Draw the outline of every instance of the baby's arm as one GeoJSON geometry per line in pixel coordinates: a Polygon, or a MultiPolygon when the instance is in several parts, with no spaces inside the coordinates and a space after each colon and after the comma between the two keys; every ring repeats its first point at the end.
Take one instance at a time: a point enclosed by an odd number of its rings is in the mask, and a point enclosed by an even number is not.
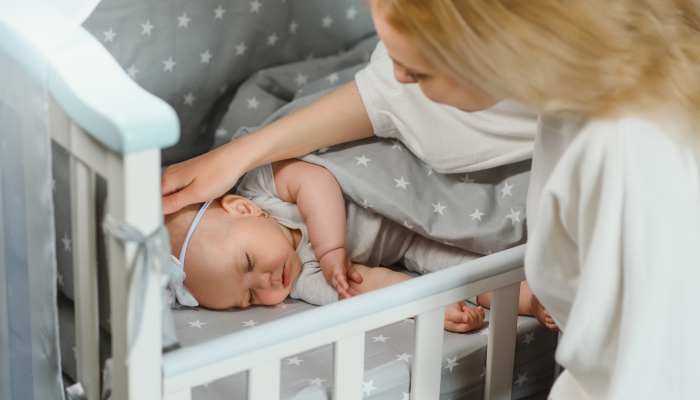
{"type": "Polygon", "coordinates": [[[288,202],[296,203],[301,214],[306,222],[309,234],[309,238],[314,248],[315,257],[319,260],[324,276],[343,297],[349,297],[356,293],[348,288],[346,277],[361,283],[361,276],[351,269],[351,264],[345,252],[346,230],[346,218],[344,201],[340,187],[333,175],[323,167],[298,160],[287,160],[273,163],[273,170],[276,190],[281,199],[288,202]]]}
{"type": "MultiPolygon", "coordinates": [[[[481,306],[477,307],[468,307],[464,302],[460,301],[449,305],[445,307],[444,329],[454,332],[467,332],[481,327],[485,316],[484,310],[481,306]]],[[[350,282],[349,287],[360,293],[365,293],[398,283],[411,279],[411,277],[405,274],[381,267],[372,268],[358,264],[353,264],[354,268],[363,278],[361,283],[350,282]]]]}

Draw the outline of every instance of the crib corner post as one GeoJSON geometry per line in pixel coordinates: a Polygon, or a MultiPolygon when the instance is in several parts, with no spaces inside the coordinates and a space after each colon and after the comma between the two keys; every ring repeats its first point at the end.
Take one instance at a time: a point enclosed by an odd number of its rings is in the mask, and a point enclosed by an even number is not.
{"type": "MultiPolygon", "coordinates": [[[[138,337],[131,350],[133,361],[128,360],[129,339],[128,334],[129,330],[127,314],[128,300],[128,276],[138,251],[135,244],[124,245],[110,236],[108,250],[112,338],[113,376],[113,400],[148,400],[161,399],[163,383],[162,368],[161,303],[160,299],[159,278],[156,272],[151,270],[145,299],[142,305],[143,315],[138,337]]],[[[162,225],[162,214],[160,192],[160,149],[153,149],[136,153],[123,155],[108,153],[108,191],[107,210],[116,221],[124,221],[135,227],[148,236],[162,225]]]]}
{"type": "Polygon", "coordinates": [[[486,370],[484,392],[484,400],[511,399],[513,369],[514,365],[519,295],[520,291],[520,282],[495,290],[492,293],[491,315],[489,323],[489,327],[486,370]]]}

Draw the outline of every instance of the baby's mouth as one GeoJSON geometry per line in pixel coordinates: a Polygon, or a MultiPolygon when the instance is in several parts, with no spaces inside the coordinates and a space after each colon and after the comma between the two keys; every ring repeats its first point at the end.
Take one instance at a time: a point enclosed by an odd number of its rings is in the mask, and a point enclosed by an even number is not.
{"type": "Polygon", "coordinates": [[[282,279],[282,283],[284,288],[287,288],[290,284],[290,273],[288,268],[286,264],[285,264],[283,268],[282,279]]]}

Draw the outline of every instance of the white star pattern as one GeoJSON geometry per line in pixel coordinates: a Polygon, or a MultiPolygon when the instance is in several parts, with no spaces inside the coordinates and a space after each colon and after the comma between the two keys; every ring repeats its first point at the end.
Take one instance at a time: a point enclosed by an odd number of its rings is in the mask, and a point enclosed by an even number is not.
{"type": "Polygon", "coordinates": [[[194,322],[188,322],[190,325],[190,327],[194,327],[201,328],[202,325],[207,324],[199,321],[201,320],[198,319],[194,322]]]}
{"type": "Polygon", "coordinates": [[[299,359],[296,355],[294,358],[288,359],[287,358],[288,364],[289,365],[294,364],[298,366],[300,366],[300,363],[304,361],[305,360],[299,359]]]}
{"type": "Polygon", "coordinates": [[[186,13],[185,12],[182,16],[178,16],[177,18],[179,22],[178,23],[178,27],[181,27],[188,28],[188,25],[191,20],[192,19],[188,17],[186,13]]]}
{"type": "Polygon", "coordinates": [[[381,333],[380,336],[376,337],[372,337],[374,340],[374,342],[381,342],[385,343],[389,338],[390,337],[384,337],[381,333]]]}
{"type": "Polygon", "coordinates": [[[482,213],[484,212],[480,212],[478,208],[477,208],[474,213],[470,214],[471,218],[472,217],[471,221],[473,221],[476,219],[478,219],[480,221],[482,221],[481,217],[486,214],[482,213]]]}
{"type": "Polygon", "coordinates": [[[367,163],[371,161],[372,160],[367,158],[363,155],[360,157],[354,157],[358,160],[357,165],[359,165],[361,164],[367,167],[368,165],[367,163]]]}
{"type": "Polygon", "coordinates": [[[221,127],[215,131],[215,135],[218,137],[224,137],[228,132],[225,128],[221,127]]]}
{"type": "Polygon", "coordinates": [[[251,319],[251,320],[243,322],[245,328],[246,327],[256,327],[254,326],[260,323],[258,322],[256,322],[251,319]]]}
{"type": "Polygon", "coordinates": [[[190,93],[182,97],[184,97],[184,104],[187,105],[192,106],[196,98],[191,91],[190,93]]]}
{"type": "Polygon", "coordinates": [[[396,356],[397,358],[396,362],[397,361],[401,360],[406,362],[409,363],[409,359],[413,356],[406,353],[403,353],[403,354],[396,356]]]}
{"type": "Polygon", "coordinates": [[[114,38],[117,34],[115,33],[111,27],[110,27],[108,31],[103,31],[103,33],[105,37],[103,41],[104,42],[106,43],[107,42],[113,43],[114,38]]]}
{"type": "Polygon", "coordinates": [[[370,204],[369,204],[366,198],[365,198],[362,204],[361,205],[365,208],[369,208],[367,207],[371,208],[374,206],[370,204]]]}
{"type": "Polygon", "coordinates": [[[212,55],[209,51],[208,48],[204,53],[200,53],[201,61],[202,64],[209,64],[210,61],[212,57],[212,55]]]}
{"type": "Polygon", "coordinates": [[[324,147],[318,150],[318,154],[324,154],[328,152],[330,148],[331,147],[324,147]]]}
{"type": "Polygon", "coordinates": [[[167,71],[168,71],[172,72],[174,67],[177,63],[174,61],[173,60],[171,55],[169,58],[169,59],[163,61],[164,63],[164,72],[167,71]]]}
{"type": "Polygon", "coordinates": [[[486,373],[486,367],[483,367],[483,371],[481,375],[480,376],[480,377],[484,377],[486,373]]]}
{"type": "Polygon", "coordinates": [[[378,389],[373,385],[373,380],[368,381],[370,382],[363,382],[363,392],[367,394],[368,397],[371,393],[371,391],[378,389]]]}
{"type": "Polygon", "coordinates": [[[446,241],[443,241],[444,244],[450,246],[454,246],[454,243],[446,241]]]}
{"type": "Polygon", "coordinates": [[[517,383],[518,383],[519,387],[523,385],[521,384],[525,382],[524,381],[528,380],[527,375],[528,372],[526,372],[526,373],[522,375],[518,374],[518,379],[514,382],[517,383]]]}
{"type": "Polygon", "coordinates": [[[444,216],[443,211],[446,207],[441,205],[439,201],[437,204],[431,204],[434,208],[433,212],[436,213],[438,213],[444,216]]]}
{"type": "Polygon", "coordinates": [[[511,190],[514,186],[515,185],[508,185],[507,182],[504,182],[504,188],[503,188],[500,190],[503,194],[502,198],[504,198],[506,195],[513,196],[511,190]]]}
{"type": "Polygon", "coordinates": [[[291,34],[295,34],[299,26],[299,24],[294,20],[292,20],[289,26],[289,30],[291,34]]]}
{"type": "Polygon", "coordinates": [[[322,382],[326,381],[322,379],[321,379],[318,377],[312,380],[307,380],[309,381],[309,385],[313,385],[315,384],[322,387],[322,382]]]}
{"type": "Polygon", "coordinates": [[[328,15],[323,18],[322,19],[322,27],[327,29],[331,29],[330,28],[333,22],[333,20],[330,15],[328,15]]]}
{"type": "Polygon", "coordinates": [[[306,75],[304,75],[300,72],[294,80],[298,86],[299,87],[301,87],[307,84],[308,82],[308,78],[310,78],[306,75]]]}
{"type": "Polygon", "coordinates": [[[521,211],[515,212],[511,207],[510,214],[505,217],[511,219],[513,226],[515,223],[516,222],[520,222],[519,214],[520,212],[521,211]]]}
{"type": "Polygon", "coordinates": [[[135,79],[137,74],[139,71],[135,66],[133,63],[127,70],[128,75],[133,79],[135,79]]]}
{"type": "Polygon", "coordinates": [[[150,36],[151,34],[151,32],[154,26],[150,23],[150,20],[147,20],[145,24],[141,24],[142,30],[142,35],[146,35],[146,34],[150,36]]]}
{"type": "Polygon", "coordinates": [[[426,164],[425,166],[428,170],[428,171],[427,175],[429,176],[433,174],[434,171],[433,171],[432,167],[426,164]]]}
{"type": "Polygon", "coordinates": [[[488,337],[489,332],[489,328],[484,328],[480,331],[480,335],[487,335],[488,337]]]}
{"type": "Polygon", "coordinates": [[[470,178],[469,175],[470,174],[465,174],[465,175],[462,179],[461,177],[462,182],[467,183],[471,183],[475,181],[475,180],[470,178]]]}
{"type": "Polygon", "coordinates": [[[286,310],[286,303],[282,302],[275,305],[275,308],[285,308],[286,310]]]}
{"type": "Polygon", "coordinates": [[[223,86],[219,88],[220,93],[224,93],[227,89],[228,88],[227,85],[223,85],[223,86]]]}
{"type": "Polygon", "coordinates": [[[215,14],[215,19],[222,20],[223,20],[223,15],[226,11],[225,8],[224,10],[220,4],[217,9],[214,10],[215,14]]]}
{"type": "Polygon", "coordinates": [[[453,359],[447,358],[446,357],[447,362],[447,366],[443,368],[446,369],[448,369],[448,367],[451,374],[452,370],[452,369],[456,366],[460,364],[456,362],[457,357],[456,355],[453,359]]]}
{"type": "Polygon", "coordinates": [[[234,46],[236,50],[236,55],[243,55],[245,52],[247,48],[244,41],[239,44],[234,46]]]}
{"type": "Polygon", "coordinates": [[[260,11],[260,9],[262,5],[259,0],[255,0],[249,3],[251,7],[250,13],[254,13],[252,12],[259,13],[260,11]]]}
{"type": "Polygon", "coordinates": [[[406,219],[405,221],[404,219],[404,226],[409,229],[412,229],[414,226],[408,224],[406,219]]]}
{"type": "Polygon", "coordinates": [[[392,141],[393,144],[392,149],[396,148],[400,150],[401,151],[402,151],[402,147],[399,141],[392,141]]]}
{"type": "Polygon", "coordinates": [[[535,340],[534,333],[535,332],[527,334],[526,332],[525,336],[525,340],[521,343],[525,343],[528,347],[530,343],[531,342],[535,340]]]}
{"type": "Polygon", "coordinates": [[[58,283],[60,286],[64,286],[63,280],[63,276],[59,273],[57,273],[57,277],[58,283]]]}
{"type": "Polygon", "coordinates": [[[354,6],[350,8],[346,10],[346,19],[350,20],[354,20],[358,13],[354,6]]]}
{"type": "Polygon", "coordinates": [[[247,109],[255,109],[257,110],[260,103],[255,96],[254,98],[246,99],[247,105],[247,109]]]}
{"type": "Polygon", "coordinates": [[[402,187],[405,191],[407,188],[405,187],[411,183],[406,181],[405,181],[403,177],[403,176],[399,179],[394,179],[396,183],[396,188],[402,187]]]}
{"type": "Polygon", "coordinates": [[[64,233],[64,237],[61,239],[64,245],[64,251],[72,252],[71,251],[71,240],[68,236],[67,233],[64,233]]]}
{"type": "Polygon", "coordinates": [[[278,37],[276,34],[276,32],[273,32],[272,34],[267,37],[267,45],[270,46],[275,46],[279,38],[278,37]]]}
{"type": "Polygon", "coordinates": [[[328,80],[331,85],[335,84],[335,82],[339,80],[339,77],[337,73],[333,73],[324,79],[328,80]]]}

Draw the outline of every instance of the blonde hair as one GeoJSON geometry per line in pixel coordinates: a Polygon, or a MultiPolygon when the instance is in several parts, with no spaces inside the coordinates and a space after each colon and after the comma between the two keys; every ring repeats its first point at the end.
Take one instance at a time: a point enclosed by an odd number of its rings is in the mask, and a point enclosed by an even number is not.
{"type": "Polygon", "coordinates": [[[515,98],[545,112],[572,112],[595,118],[614,117],[625,111],[642,111],[661,102],[678,108],[690,116],[696,128],[700,125],[700,8],[697,0],[374,0],[373,4],[392,27],[411,38],[435,65],[464,83],[475,84],[487,92],[498,96],[515,98]]]}

